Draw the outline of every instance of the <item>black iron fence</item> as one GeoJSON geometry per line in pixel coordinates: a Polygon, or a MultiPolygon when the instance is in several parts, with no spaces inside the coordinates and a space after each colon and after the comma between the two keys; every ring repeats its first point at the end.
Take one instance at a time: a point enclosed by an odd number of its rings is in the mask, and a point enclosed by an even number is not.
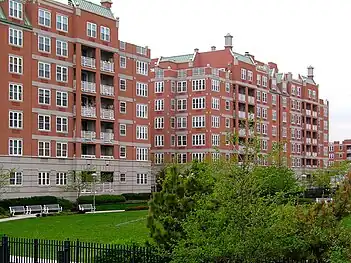
{"type": "Polygon", "coordinates": [[[142,247],[122,245],[118,245],[100,244],[68,240],[64,241],[17,238],[13,238],[5,236],[1,237],[0,250],[0,263],[85,263],[163,263],[168,262],[168,260],[158,255],[151,249],[147,247],[142,247]]]}

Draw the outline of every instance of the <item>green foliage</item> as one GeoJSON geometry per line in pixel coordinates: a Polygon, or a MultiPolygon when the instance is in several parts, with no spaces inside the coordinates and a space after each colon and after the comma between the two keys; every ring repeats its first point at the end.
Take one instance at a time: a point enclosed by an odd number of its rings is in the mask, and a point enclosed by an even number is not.
{"type": "Polygon", "coordinates": [[[135,200],[148,201],[150,200],[151,194],[149,193],[125,193],[121,195],[128,201],[131,200],[135,200]]]}
{"type": "Polygon", "coordinates": [[[147,206],[130,206],[125,208],[125,211],[131,211],[144,210],[148,210],[149,208],[149,206],[145,205],[147,206]]]}
{"type": "MultiPolygon", "coordinates": [[[[121,195],[96,195],[95,198],[95,203],[96,205],[105,204],[109,204],[122,203],[126,201],[125,197],[121,195]]],[[[93,196],[89,195],[90,196],[81,196],[77,199],[77,203],[82,204],[92,204],[93,202],[93,196]]]]}
{"type": "Polygon", "coordinates": [[[0,207],[5,208],[3,209],[8,210],[10,206],[22,206],[37,205],[56,204],[60,204],[63,208],[65,210],[71,210],[73,206],[72,202],[68,200],[60,198],[53,196],[32,196],[34,197],[23,198],[9,199],[5,199],[0,201],[0,207]]]}
{"type": "Polygon", "coordinates": [[[80,196],[82,191],[90,187],[93,183],[96,178],[95,178],[91,175],[95,172],[88,170],[84,170],[86,171],[72,171],[68,173],[68,184],[63,188],[67,191],[71,192],[75,192],[76,194],[77,200],[80,196]]]}

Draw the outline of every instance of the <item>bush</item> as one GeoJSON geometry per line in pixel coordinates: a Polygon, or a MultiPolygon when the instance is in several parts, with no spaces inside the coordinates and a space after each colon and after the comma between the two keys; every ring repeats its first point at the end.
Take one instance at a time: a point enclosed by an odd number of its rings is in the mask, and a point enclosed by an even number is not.
{"type": "MultiPolygon", "coordinates": [[[[125,197],[121,195],[96,195],[95,198],[95,203],[96,205],[105,204],[122,203],[126,201],[125,197]]],[[[82,204],[92,204],[93,202],[93,196],[82,196],[77,199],[77,203],[82,204]]]]}
{"type": "Polygon", "coordinates": [[[131,207],[127,207],[126,206],[125,211],[129,211],[144,210],[148,210],[149,208],[149,206],[133,206],[131,207]]]}
{"type": "Polygon", "coordinates": [[[2,207],[0,207],[0,216],[8,216],[9,215],[9,211],[5,209],[2,207]]]}
{"type": "Polygon", "coordinates": [[[126,200],[141,200],[146,201],[150,200],[151,196],[151,193],[126,193],[121,195],[124,196],[126,200]]]}
{"type": "Polygon", "coordinates": [[[0,207],[6,210],[8,210],[10,206],[22,206],[37,205],[56,204],[60,204],[63,208],[63,210],[70,210],[73,206],[72,202],[68,200],[61,198],[60,198],[53,196],[32,196],[34,197],[23,198],[9,199],[1,200],[0,203],[0,207]]]}

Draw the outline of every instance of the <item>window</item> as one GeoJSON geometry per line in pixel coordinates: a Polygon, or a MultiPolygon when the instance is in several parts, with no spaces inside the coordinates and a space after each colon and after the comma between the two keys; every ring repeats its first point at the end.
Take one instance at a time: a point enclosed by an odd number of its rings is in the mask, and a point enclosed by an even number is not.
{"type": "Polygon", "coordinates": [[[243,69],[242,67],[241,72],[241,78],[242,80],[246,80],[246,73],[247,73],[246,69],[243,69]]]}
{"type": "Polygon", "coordinates": [[[220,102],[219,98],[212,98],[212,104],[211,102],[212,108],[212,109],[219,110],[220,106],[220,102]]]}
{"type": "Polygon", "coordinates": [[[59,107],[68,107],[68,93],[66,92],[60,91],[56,91],[56,105],[59,107]]]}
{"type": "Polygon", "coordinates": [[[155,120],[154,125],[155,129],[163,129],[164,127],[164,117],[157,117],[153,120],[155,120]]]}
{"type": "Polygon", "coordinates": [[[38,184],[41,185],[50,185],[50,176],[49,172],[39,172],[38,175],[38,184]]]}
{"type": "Polygon", "coordinates": [[[275,105],[276,105],[277,98],[276,94],[272,94],[272,104],[275,105]]]}
{"type": "Polygon", "coordinates": [[[182,129],[188,128],[187,127],[187,117],[177,117],[177,128],[182,129]]]}
{"type": "Polygon", "coordinates": [[[258,123],[256,125],[256,131],[257,133],[261,133],[261,125],[262,124],[258,123]]]}
{"type": "Polygon", "coordinates": [[[164,135],[155,135],[155,147],[163,147],[164,145],[164,135]]]}
{"type": "Polygon", "coordinates": [[[125,101],[120,101],[120,113],[126,113],[126,109],[127,105],[125,101]]]}
{"type": "Polygon", "coordinates": [[[139,161],[148,161],[148,148],[141,148],[137,147],[136,150],[136,159],[139,161]]]}
{"type": "Polygon", "coordinates": [[[148,138],[148,126],[137,126],[136,129],[136,135],[137,139],[142,140],[147,140],[148,138]]]}
{"type": "Polygon", "coordinates": [[[97,34],[97,25],[93,23],[89,22],[87,22],[87,36],[90,37],[96,38],[97,34]]]}
{"type": "Polygon", "coordinates": [[[147,174],[137,174],[137,184],[145,184],[146,186],[147,182],[147,174]]]}
{"type": "Polygon", "coordinates": [[[155,153],[154,156],[154,160],[155,164],[163,164],[164,162],[164,153],[155,153]]]}
{"type": "Polygon", "coordinates": [[[257,101],[261,101],[261,91],[257,91],[256,94],[256,99],[257,101]]]}
{"type": "Polygon", "coordinates": [[[275,121],[277,120],[277,111],[276,110],[272,110],[272,120],[275,121]]]}
{"type": "Polygon", "coordinates": [[[199,97],[197,98],[193,98],[192,101],[192,109],[204,109],[205,107],[205,98],[203,97],[199,97]]]}
{"type": "Polygon", "coordinates": [[[50,101],[51,93],[49,89],[47,89],[39,88],[38,91],[38,103],[41,104],[46,105],[50,105],[50,101]]]}
{"type": "Polygon", "coordinates": [[[146,47],[136,46],[136,52],[139,54],[143,55],[147,55],[147,48],[146,47]]]}
{"type": "Polygon", "coordinates": [[[9,155],[12,156],[22,156],[22,151],[23,143],[22,139],[9,139],[9,155]]]}
{"type": "Polygon", "coordinates": [[[201,115],[203,116],[192,116],[192,127],[195,128],[204,128],[205,126],[205,116],[201,115]]]}
{"type": "Polygon", "coordinates": [[[163,93],[164,91],[164,82],[162,81],[160,82],[155,82],[155,93],[163,93]]]}
{"type": "Polygon", "coordinates": [[[147,76],[148,74],[148,64],[147,62],[137,61],[136,62],[137,74],[143,75],[147,76]]]}
{"type": "Polygon", "coordinates": [[[39,9],[38,12],[38,24],[46,27],[51,27],[51,13],[49,11],[41,9],[39,9]]]}
{"type": "Polygon", "coordinates": [[[205,145],[205,134],[193,134],[192,137],[192,145],[195,146],[201,146],[205,145]]]}
{"type": "Polygon", "coordinates": [[[227,100],[225,102],[225,108],[227,111],[230,110],[230,102],[231,101],[227,100]]]}
{"type": "Polygon", "coordinates": [[[257,74],[257,85],[260,86],[261,84],[261,75],[259,74],[257,74]]]}
{"type": "Polygon", "coordinates": [[[284,112],[282,114],[282,120],[285,124],[287,121],[287,114],[288,113],[284,112]]]}
{"type": "Polygon", "coordinates": [[[173,130],[175,127],[175,117],[171,117],[170,120],[170,126],[173,130]]]}
{"type": "Polygon", "coordinates": [[[187,154],[185,153],[178,153],[177,156],[177,163],[186,163],[187,161],[187,154]]]}
{"type": "Polygon", "coordinates": [[[56,185],[66,185],[67,183],[67,173],[62,172],[58,172],[57,174],[56,172],[56,185]]]}
{"type": "Polygon", "coordinates": [[[262,146],[262,150],[267,150],[268,149],[267,140],[262,140],[261,142],[262,146]]]}
{"type": "Polygon", "coordinates": [[[212,146],[219,146],[220,144],[220,135],[218,134],[213,134],[211,135],[212,141],[212,146]]]}
{"type": "Polygon", "coordinates": [[[50,131],[50,128],[51,116],[47,115],[38,115],[38,130],[43,131],[50,131]]]}
{"type": "Polygon", "coordinates": [[[119,86],[120,90],[122,91],[126,91],[127,83],[125,79],[120,79],[119,86]]]}
{"type": "Polygon", "coordinates": [[[247,77],[248,75],[248,80],[251,81],[253,80],[253,72],[248,70],[247,73],[248,73],[247,77]]]}
{"type": "Polygon", "coordinates": [[[50,63],[38,62],[38,77],[41,78],[50,79],[51,71],[51,65],[50,63]]]}
{"type": "Polygon", "coordinates": [[[148,96],[148,84],[137,82],[136,85],[136,94],[137,96],[146,97],[148,96]]]}
{"type": "Polygon", "coordinates": [[[18,29],[16,29],[9,27],[9,44],[12,45],[20,47],[22,47],[23,43],[23,31],[18,29]]]}
{"type": "Polygon", "coordinates": [[[18,1],[12,0],[10,0],[9,3],[9,15],[10,17],[22,20],[23,18],[23,4],[18,1]]]}
{"type": "Polygon", "coordinates": [[[57,56],[68,57],[68,42],[60,40],[56,40],[56,54],[57,56]]]}
{"type": "Polygon", "coordinates": [[[267,108],[262,108],[262,117],[263,119],[267,119],[267,108]]]}
{"type": "Polygon", "coordinates": [[[187,146],[187,135],[178,135],[177,138],[177,145],[181,147],[187,146]]]}
{"type": "Polygon", "coordinates": [[[277,126],[272,126],[272,134],[273,136],[277,136],[277,126]]]}
{"type": "Polygon", "coordinates": [[[126,146],[120,146],[119,150],[119,154],[120,158],[126,158],[127,156],[127,151],[126,146]]]}
{"type": "Polygon", "coordinates": [[[259,119],[261,116],[261,107],[257,106],[256,109],[256,114],[259,119]]]}
{"type": "Polygon", "coordinates": [[[56,29],[60,31],[67,32],[68,32],[68,17],[64,15],[58,14],[56,16],[56,29]]]}
{"type": "Polygon", "coordinates": [[[187,109],[187,99],[178,99],[177,102],[177,109],[178,111],[182,111],[187,109]]]}
{"type": "Polygon", "coordinates": [[[148,116],[148,106],[144,104],[137,104],[136,107],[136,117],[141,118],[147,118],[148,116]]]}
{"type": "Polygon", "coordinates": [[[171,135],[171,146],[175,146],[175,135],[171,135]]]}
{"type": "Polygon", "coordinates": [[[22,84],[10,83],[9,84],[9,100],[14,101],[22,101],[23,99],[23,88],[22,84]]]}
{"type": "Polygon", "coordinates": [[[267,76],[262,76],[262,85],[263,87],[267,87],[267,83],[268,81],[267,76]]]}
{"type": "Polygon", "coordinates": [[[67,82],[68,80],[68,68],[64,66],[56,65],[56,81],[63,82],[67,82]]]}
{"type": "Polygon", "coordinates": [[[262,131],[261,129],[262,133],[262,134],[267,135],[267,124],[262,124],[262,131]]]}
{"type": "Polygon", "coordinates": [[[174,93],[176,92],[176,83],[175,85],[176,82],[175,81],[171,81],[171,92],[174,93]]]}
{"type": "Polygon", "coordinates": [[[126,124],[119,124],[119,132],[120,136],[126,136],[126,128],[127,130],[126,124]]]}
{"type": "Polygon", "coordinates": [[[301,96],[301,87],[297,87],[297,96],[301,96]]]}
{"type": "Polygon", "coordinates": [[[171,99],[170,102],[170,107],[173,112],[175,109],[175,99],[171,99]]]}
{"type": "Polygon", "coordinates": [[[192,80],[192,90],[194,91],[198,91],[205,90],[205,79],[199,79],[197,80],[192,80]]]}
{"type": "Polygon", "coordinates": [[[23,173],[21,172],[11,172],[10,175],[10,185],[22,185],[23,179],[23,173]]]}
{"type": "Polygon", "coordinates": [[[56,131],[59,132],[67,133],[68,131],[68,118],[66,117],[61,117],[57,116],[56,119],[56,131]]]}
{"type": "Polygon", "coordinates": [[[100,36],[101,40],[106,41],[108,41],[109,43],[110,39],[110,28],[103,26],[101,26],[100,29],[100,36]]]}
{"type": "Polygon", "coordinates": [[[282,137],[287,137],[287,129],[288,128],[284,127],[282,129],[282,137]]]}
{"type": "Polygon", "coordinates": [[[126,43],[122,41],[120,41],[120,49],[125,50],[126,46],[126,43]]]}
{"type": "Polygon", "coordinates": [[[121,173],[120,176],[120,181],[121,183],[125,183],[126,181],[126,174],[125,173],[121,173]]]}
{"type": "Polygon", "coordinates": [[[178,93],[182,93],[187,91],[187,81],[178,81],[177,84],[177,91],[178,93]]]}
{"type": "Polygon", "coordinates": [[[23,74],[23,58],[18,56],[9,55],[9,71],[10,73],[19,74],[23,74]]]}
{"type": "Polygon", "coordinates": [[[68,156],[68,145],[67,143],[57,142],[56,145],[56,157],[61,158],[67,158],[68,156]]]}
{"type": "Polygon", "coordinates": [[[220,82],[221,81],[212,79],[211,83],[212,91],[219,92],[220,90],[220,82]]]}
{"type": "Polygon", "coordinates": [[[155,78],[159,78],[157,79],[161,78],[164,78],[164,70],[159,68],[156,68],[155,71],[155,78]]]}
{"type": "Polygon", "coordinates": [[[267,103],[267,93],[266,92],[262,92],[262,102],[267,103]]]}
{"type": "Polygon", "coordinates": [[[230,119],[229,118],[225,118],[225,126],[226,128],[230,128],[230,119]]]}
{"type": "Polygon", "coordinates": [[[9,127],[13,129],[22,129],[23,127],[23,112],[21,111],[9,111],[9,127]]]}
{"type": "Polygon", "coordinates": [[[230,93],[230,83],[225,83],[225,91],[228,93],[230,93]]]}
{"type": "Polygon", "coordinates": [[[127,61],[126,57],[122,56],[120,56],[120,68],[126,68],[127,64],[126,66],[127,63],[127,61]]]}
{"type": "Polygon", "coordinates": [[[39,35],[38,38],[38,50],[42,52],[49,53],[51,52],[51,38],[49,37],[47,37],[39,35]]]}
{"type": "Polygon", "coordinates": [[[155,101],[155,111],[164,111],[164,99],[158,99],[156,100],[155,101]]]}
{"type": "Polygon", "coordinates": [[[212,128],[219,128],[220,126],[220,117],[218,116],[211,116],[211,124],[212,128]]]}
{"type": "Polygon", "coordinates": [[[205,153],[192,153],[192,160],[199,160],[197,161],[202,162],[204,161],[205,153]]]}
{"type": "Polygon", "coordinates": [[[38,156],[41,157],[50,157],[50,142],[44,141],[38,141],[38,156]]]}

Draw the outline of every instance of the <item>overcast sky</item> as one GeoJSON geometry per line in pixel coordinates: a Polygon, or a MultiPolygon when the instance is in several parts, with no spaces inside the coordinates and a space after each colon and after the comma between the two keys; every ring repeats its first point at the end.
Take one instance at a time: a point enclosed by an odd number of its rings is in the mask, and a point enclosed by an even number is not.
{"type": "Polygon", "coordinates": [[[120,39],[140,45],[148,45],[151,49],[152,57],[167,56],[193,52],[193,48],[198,48],[202,51],[208,51],[212,45],[222,48],[224,44],[224,35],[230,32],[233,36],[233,45],[236,52],[243,53],[247,51],[263,62],[273,61],[277,63],[280,71],[307,74],[307,66],[311,64],[315,69],[315,81],[320,84],[320,97],[329,99],[330,106],[330,140],[342,140],[351,137],[351,84],[349,64],[351,60],[351,42],[349,26],[351,25],[351,0],[218,0],[214,1],[206,0],[178,0],[174,1],[158,0],[113,0],[113,13],[120,18],[120,39]]]}

